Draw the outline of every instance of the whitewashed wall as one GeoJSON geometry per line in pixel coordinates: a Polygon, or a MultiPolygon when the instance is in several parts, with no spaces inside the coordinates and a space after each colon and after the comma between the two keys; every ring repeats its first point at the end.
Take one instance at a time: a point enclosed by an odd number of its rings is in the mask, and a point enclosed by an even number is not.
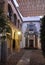
{"type": "MultiPolygon", "coordinates": [[[[26,22],[22,24],[22,32],[25,33],[27,26],[27,24],[30,24],[30,22],[26,22]]],[[[38,32],[40,31],[40,22],[33,22],[33,25],[34,23],[36,27],[38,32]]]]}
{"type": "Polygon", "coordinates": [[[40,32],[40,22],[33,22],[33,25],[34,23],[37,29],[38,33],[40,32]]]}
{"type": "Polygon", "coordinates": [[[25,39],[24,34],[26,30],[27,26],[26,22],[25,24],[24,22],[22,25],[22,39],[21,48],[24,48],[25,46],[25,39]]]}

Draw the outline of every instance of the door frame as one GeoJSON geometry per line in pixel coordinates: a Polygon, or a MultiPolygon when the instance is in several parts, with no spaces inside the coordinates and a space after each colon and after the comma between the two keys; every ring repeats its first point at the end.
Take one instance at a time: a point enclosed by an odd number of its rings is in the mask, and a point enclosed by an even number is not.
{"type": "Polygon", "coordinates": [[[34,48],[34,40],[33,39],[29,39],[29,48],[34,48]],[[32,45],[31,46],[31,44],[32,44],[32,45]]]}

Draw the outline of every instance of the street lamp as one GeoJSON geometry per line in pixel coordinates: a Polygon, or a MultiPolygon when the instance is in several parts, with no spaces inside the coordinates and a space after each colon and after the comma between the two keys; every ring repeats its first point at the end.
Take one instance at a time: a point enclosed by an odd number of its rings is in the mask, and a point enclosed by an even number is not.
{"type": "Polygon", "coordinates": [[[22,32],[18,31],[18,35],[21,35],[21,33],[22,32]]]}
{"type": "Polygon", "coordinates": [[[18,49],[17,47],[18,51],[20,51],[20,47],[21,35],[21,31],[19,31],[17,32],[18,38],[18,43],[17,41],[18,45],[18,49]]]}

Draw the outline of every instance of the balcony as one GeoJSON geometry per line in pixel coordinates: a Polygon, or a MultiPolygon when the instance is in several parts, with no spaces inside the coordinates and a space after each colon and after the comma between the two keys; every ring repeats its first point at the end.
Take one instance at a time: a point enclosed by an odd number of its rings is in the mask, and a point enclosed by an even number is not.
{"type": "Polygon", "coordinates": [[[30,31],[27,33],[32,34],[34,33],[34,31],[30,31]]]}

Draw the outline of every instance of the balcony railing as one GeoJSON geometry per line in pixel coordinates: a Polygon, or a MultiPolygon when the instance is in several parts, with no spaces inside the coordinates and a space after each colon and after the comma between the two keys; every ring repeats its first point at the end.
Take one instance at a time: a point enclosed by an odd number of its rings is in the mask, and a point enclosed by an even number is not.
{"type": "Polygon", "coordinates": [[[31,33],[32,34],[35,32],[33,31],[29,31],[29,35],[31,33]]]}

